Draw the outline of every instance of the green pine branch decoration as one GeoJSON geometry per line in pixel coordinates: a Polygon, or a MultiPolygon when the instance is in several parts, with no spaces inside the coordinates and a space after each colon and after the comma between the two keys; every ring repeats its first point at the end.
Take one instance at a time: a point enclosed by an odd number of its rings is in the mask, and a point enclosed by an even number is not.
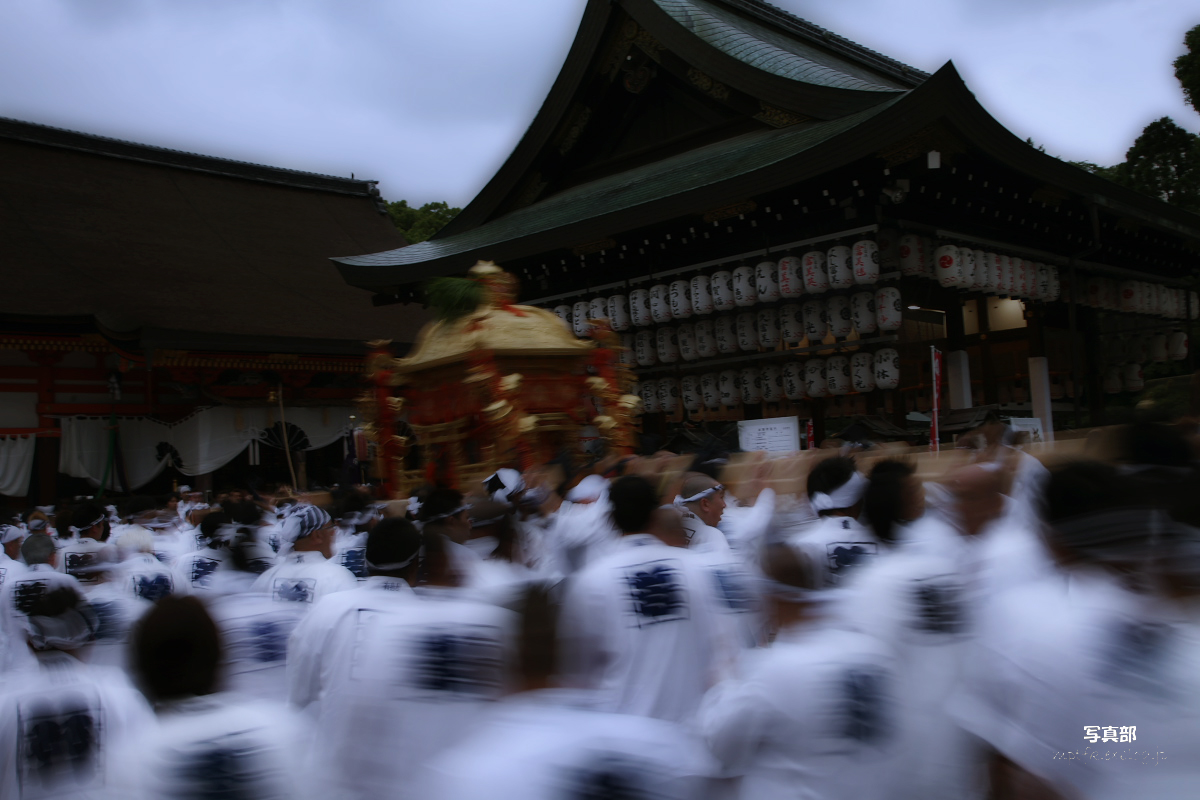
{"type": "Polygon", "coordinates": [[[426,282],[425,289],[426,304],[440,321],[452,321],[473,312],[484,302],[484,287],[477,281],[469,278],[447,277],[437,277],[426,282]]]}

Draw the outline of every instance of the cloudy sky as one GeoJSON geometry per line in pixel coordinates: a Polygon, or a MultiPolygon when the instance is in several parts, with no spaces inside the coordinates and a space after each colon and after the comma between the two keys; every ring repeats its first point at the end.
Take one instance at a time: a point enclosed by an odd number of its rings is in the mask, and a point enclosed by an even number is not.
{"type": "MultiPolygon", "coordinates": [[[[352,0],[2,0],[0,15],[0,115],[190,151],[316,172],[380,179],[383,196],[418,203],[443,199],[460,206],[468,202],[502,162],[532,119],[569,49],[585,0],[352,0]]],[[[1200,4],[1186,0],[775,0],[776,4],[860,43],[929,72],[952,59],[983,104],[1015,134],[1033,139],[1061,158],[1115,164],[1146,123],[1167,114],[1192,131],[1200,131],[1200,117],[1185,106],[1170,63],[1181,51],[1184,32],[1200,21],[1200,4]]]]}

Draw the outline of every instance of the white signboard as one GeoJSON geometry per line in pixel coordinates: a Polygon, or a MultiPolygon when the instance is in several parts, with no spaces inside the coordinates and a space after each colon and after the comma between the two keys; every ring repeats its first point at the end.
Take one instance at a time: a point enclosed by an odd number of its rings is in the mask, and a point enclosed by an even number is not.
{"type": "Polygon", "coordinates": [[[788,452],[800,451],[800,430],[798,417],[787,417],[758,420],[738,421],[738,435],[740,448],[745,451],[788,452]]]}

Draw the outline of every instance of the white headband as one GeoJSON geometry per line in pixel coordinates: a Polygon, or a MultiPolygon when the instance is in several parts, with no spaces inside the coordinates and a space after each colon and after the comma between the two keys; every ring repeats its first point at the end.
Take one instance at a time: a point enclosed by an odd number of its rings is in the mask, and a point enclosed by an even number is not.
{"type": "Polygon", "coordinates": [[[724,485],[718,484],[698,492],[690,497],[684,498],[680,496],[676,496],[674,503],[680,505],[698,501],[725,489],[724,485]]]}
{"type": "Polygon", "coordinates": [[[368,569],[376,571],[394,571],[408,567],[417,557],[420,551],[419,547],[410,557],[401,562],[382,564],[375,564],[368,559],[364,559],[365,565],[368,569]]]}
{"type": "Polygon", "coordinates": [[[864,495],[867,485],[867,481],[861,474],[856,471],[847,482],[830,493],[816,492],[810,499],[810,505],[815,512],[819,513],[826,510],[848,508],[855,505],[864,495]]]}

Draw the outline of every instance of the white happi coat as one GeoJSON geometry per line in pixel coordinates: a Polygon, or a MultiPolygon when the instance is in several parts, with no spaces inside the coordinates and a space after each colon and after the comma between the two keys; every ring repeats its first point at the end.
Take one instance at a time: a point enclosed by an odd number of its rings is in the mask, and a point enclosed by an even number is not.
{"type": "Polygon", "coordinates": [[[494,705],[467,739],[435,759],[424,771],[421,796],[430,800],[557,800],[614,795],[675,800],[703,800],[716,765],[701,743],[677,724],[642,717],[607,713],[590,708],[591,694],[558,688],[517,694],[494,705]]]}
{"type": "Polygon", "coordinates": [[[91,667],[64,653],[47,653],[30,669],[7,674],[0,686],[0,796],[8,800],[32,800],[36,798],[70,798],[74,800],[124,799],[128,794],[119,777],[126,765],[121,754],[127,740],[153,729],[155,722],[148,705],[120,671],[111,668],[91,667]]]}
{"type": "Polygon", "coordinates": [[[898,702],[894,659],[886,646],[866,635],[818,623],[814,627],[782,631],[770,648],[747,655],[744,678],[723,682],[710,692],[698,717],[699,728],[728,775],[742,775],[739,797],[745,800],[800,798],[807,800],[873,800],[888,796],[896,761],[897,735],[894,721],[898,702]]]}
{"type": "Polygon", "coordinates": [[[267,593],[274,601],[301,603],[309,606],[329,594],[355,588],[358,580],[348,570],[315,551],[294,551],[280,558],[279,563],[261,575],[253,585],[252,590],[267,593]]]}
{"type": "Polygon", "coordinates": [[[637,534],[623,537],[615,551],[588,566],[569,580],[559,620],[563,668],[571,685],[597,689],[601,709],[677,721],[688,720],[729,656],[721,649],[731,647],[718,620],[710,576],[693,552],[668,546],[651,535],[637,534]]]}
{"type": "Polygon", "coordinates": [[[468,600],[454,588],[423,591],[418,600],[400,595],[388,600],[389,589],[368,587],[355,594],[375,595],[345,608],[341,598],[329,598],[338,613],[324,614],[319,607],[295,630],[289,670],[292,703],[300,706],[319,698],[314,711],[322,735],[313,752],[314,779],[330,796],[361,798],[418,798],[415,780],[421,765],[469,732],[485,708],[504,693],[506,652],[515,624],[510,611],[468,600]],[[330,638],[322,626],[332,620],[338,628],[330,638]],[[319,659],[312,655],[315,642],[326,649],[319,659]]]}

